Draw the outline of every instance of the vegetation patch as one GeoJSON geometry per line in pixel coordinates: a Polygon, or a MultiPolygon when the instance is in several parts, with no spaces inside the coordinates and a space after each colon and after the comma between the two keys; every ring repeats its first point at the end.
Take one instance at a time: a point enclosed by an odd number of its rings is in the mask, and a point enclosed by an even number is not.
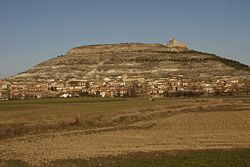
{"type": "Polygon", "coordinates": [[[196,166],[209,167],[226,167],[230,166],[239,167],[246,167],[250,166],[250,149],[236,149],[234,150],[217,150],[195,151],[183,151],[163,152],[141,153],[135,153],[126,155],[112,156],[98,158],[86,159],[72,159],[58,160],[54,161],[47,166],[52,167],[92,167],[97,166],[118,167],[116,166],[123,167],[160,167],[164,166],[171,167],[192,167],[196,166]]]}
{"type": "Polygon", "coordinates": [[[19,160],[1,160],[0,158],[0,166],[3,167],[30,167],[32,166],[27,163],[23,161],[19,160]]]}

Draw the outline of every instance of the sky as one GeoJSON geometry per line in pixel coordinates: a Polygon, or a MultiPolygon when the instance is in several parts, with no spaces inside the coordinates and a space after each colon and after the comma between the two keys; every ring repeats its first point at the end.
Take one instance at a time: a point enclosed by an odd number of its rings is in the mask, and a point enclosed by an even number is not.
{"type": "Polygon", "coordinates": [[[94,44],[111,43],[131,42],[150,43],[165,43],[170,39],[174,37],[188,45],[192,49],[205,52],[213,53],[222,57],[233,59],[245,64],[250,65],[250,0],[142,0],[0,0],[0,78],[7,77],[26,70],[39,63],[56,56],[64,54],[70,49],[77,46],[94,44]]]}

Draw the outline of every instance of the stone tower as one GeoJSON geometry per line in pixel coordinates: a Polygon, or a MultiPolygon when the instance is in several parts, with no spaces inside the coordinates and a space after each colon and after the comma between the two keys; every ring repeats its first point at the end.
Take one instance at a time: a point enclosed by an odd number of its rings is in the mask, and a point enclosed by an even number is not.
{"type": "Polygon", "coordinates": [[[185,52],[189,50],[186,44],[177,40],[174,38],[170,40],[169,40],[165,46],[166,46],[168,51],[171,52],[185,52]]]}

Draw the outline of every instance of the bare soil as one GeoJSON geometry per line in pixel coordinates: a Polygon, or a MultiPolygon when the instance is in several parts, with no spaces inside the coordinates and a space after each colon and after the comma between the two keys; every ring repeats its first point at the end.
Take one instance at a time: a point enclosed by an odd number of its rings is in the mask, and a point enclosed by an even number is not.
{"type": "Polygon", "coordinates": [[[191,150],[214,149],[243,148],[250,148],[250,107],[249,100],[242,101],[240,100],[216,100],[200,101],[194,100],[191,106],[190,101],[177,107],[171,106],[162,106],[147,108],[137,108],[116,112],[104,113],[100,112],[96,113],[89,113],[81,116],[77,122],[80,125],[85,125],[79,128],[68,130],[53,130],[35,134],[31,134],[0,140],[0,159],[8,160],[9,159],[19,159],[37,165],[59,159],[91,158],[100,156],[124,154],[135,152],[145,152],[175,150],[191,150]]]}

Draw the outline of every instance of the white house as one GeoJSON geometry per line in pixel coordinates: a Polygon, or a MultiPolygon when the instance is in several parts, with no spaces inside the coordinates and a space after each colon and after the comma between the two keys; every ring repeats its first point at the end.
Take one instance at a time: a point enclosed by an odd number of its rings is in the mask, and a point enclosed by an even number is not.
{"type": "Polygon", "coordinates": [[[69,94],[66,93],[59,96],[61,98],[69,98],[73,96],[70,94],[69,94]]]}

